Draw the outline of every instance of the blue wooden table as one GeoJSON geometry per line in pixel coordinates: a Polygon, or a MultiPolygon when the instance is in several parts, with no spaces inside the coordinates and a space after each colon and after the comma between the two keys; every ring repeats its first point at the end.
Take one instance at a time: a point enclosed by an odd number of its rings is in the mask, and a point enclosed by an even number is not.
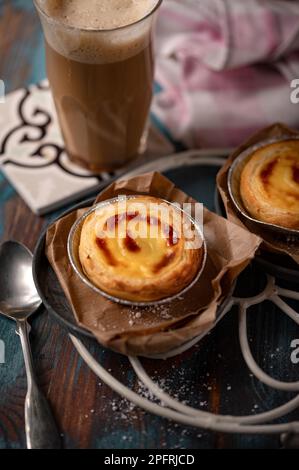
{"type": "MultiPolygon", "coordinates": [[[[39,381],[52,406],[62,434],[64,448],[179,448],[249,448],[280,447],[279,436],[246,436],[217,434],[184,427],[145,413],[119,397],[96,378],[77,355],[65,331],[49,317],[45,310],[34,319],[31,339],[39,381]]],[[[147,370],[173,394],[189,403],[217,413],[243,414],[260,412],[283,403],[294,395],[275,391],[263,385],[248,373],[240,354],[237,336],[237,315],[233,310],[211,334],[192,350],[167,362],[144,361],[147,370]]],[[[44,55],[41,29],[31,1],[25,0],[0,0],[0,79],[4,80],[7,92],[40,80],[45,77],[44,55]]],[[[0,340],[4,342],[6,355],[4,364],[0,365],[0,448],[25,448],[23,405],[26,391],[26,382],[22,354],[13,323],[0,318],[0,340]]],[[[299,335],[292,322],[277,312],[273,305],[264,303],[250,319],[249,329],[253,344],[253,352],[266,371],[281,379],[294,380],[298,377],[298,367],[290,363],[290,342],[299,335]]],[[[0,241],[15,239],[25,243],[32,251],[42,228],[47,224],[47,219],[34,216],[4,177],[0,173],[0,241]]],[[[140,393],[145,393],[129,367],[127,359],[98,347],[92,346],[93,352],[99,360],[119,378],[140,393]]],[[[214,170],[207,177],[200,190],[194,187],[194,195],[212,207],[214,170]]],[[[251,266],[245,282],[247,292],[257,290],[262,283],[251,266]]],[[[193,184],[182,171],[181,180],[182,186],[193,184]]],[[[299,420],[298,409],[290,418],[299,420]]]]}

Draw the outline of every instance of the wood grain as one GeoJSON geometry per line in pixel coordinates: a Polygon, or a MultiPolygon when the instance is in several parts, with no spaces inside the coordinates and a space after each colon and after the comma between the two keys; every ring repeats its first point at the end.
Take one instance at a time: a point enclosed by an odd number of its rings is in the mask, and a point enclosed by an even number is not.
{"type": "MultiPolygon", "coordinates": [[[[119,397],[96,378],[77,355],[65,331],[42,309],[33,321],[31,340],[39,381],[51,404],[62,434],[64,448],[170,448],[276,448],[280,446],[279,437],[224,435],[184,427],[145,413],[119,397]]],[[[243,414],[263,411],[282,403],[293,395],[271,390],[250,376],[241,356],[238,341],[236,312],[232,311],[210,335],[190,351],[169,361],[144,361],[147,371],[174,396],[202,409],[229,414],[243,414]]],[[[31,2],[24,0],[2,1],[0,3],[0,78],[5,80],[7,91],[12,90],[41,78],[44,74],[43,59],[40,55],[41,41],[41,29],[31,2]]],[[[26,389],[26,382],[20,345],[12,323],[0,318],[0,338],[6,342],[6,364],[0,366],[0,448],[25,448],[23,407],[26,389]]],[[[298,367],[291,365],[289,359],[291,340],[299,336],[298,329],[284,316],[280,315],[271,304],[263,304],[250,315],[249,327],[254,355],[267,371],[278,377],[294,381],[298,375],[298,367]]],[[[19,240],[33,250],[41,230],[48,220],[34,216],[4,178],[0,175],[0,241],[11,239],[19,240]]],[[[129,367],[127,359],[91,343],[90,347],[94,355],[121,380],[140,393],[145,393],[129,367]]],[[[250,268],[249,273],[242,283],[247,292],[261,289],[263,280],[250,268]]],[[[204,196],[213,190],[212,179],[208,179],[202,190],[204,196]]],[[[288,418],[299,419],[298,411],[288,418]]]]}

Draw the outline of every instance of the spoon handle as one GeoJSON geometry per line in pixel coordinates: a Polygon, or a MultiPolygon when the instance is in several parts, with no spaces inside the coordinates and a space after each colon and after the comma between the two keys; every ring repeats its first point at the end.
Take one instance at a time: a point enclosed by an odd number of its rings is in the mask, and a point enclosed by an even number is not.
{"type": "Polygon", "coordinates": [[[18,322],[18,333],[20,337],[23,351],[27,378],[28,388],[25,403],[25,420],[27,445],[28,449],[57,449],[61,448],[61,440],[51,411],[48,403],[46,399],[39,389],[36,382],[30,345],[29,340],[29,327],[28,322],[26,320],[18,322]]]}

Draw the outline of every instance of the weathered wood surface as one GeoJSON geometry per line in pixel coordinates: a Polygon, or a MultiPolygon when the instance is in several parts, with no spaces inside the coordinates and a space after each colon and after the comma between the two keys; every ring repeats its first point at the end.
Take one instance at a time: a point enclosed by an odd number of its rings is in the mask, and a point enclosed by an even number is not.
{"type": "MultiPolygon", "coordinates": [[[[34,320],[31,340],[39,381],[52,406],[63,437],[63,445],[67,448],[248,448],[280,447],[279,437],[226,435],[204,432],[199,429],[186,428],[148,414],[124,401],[98,380],[77,355],[65,331],[43,310],[34,320]]],[[[237,332],[237,312],[231,312],[212,333],[197,346],[187,353],[167,362],[144,361],[148,371],[174,394],[190,403],[215,412],[234,414],[256,413],[279,405],[292,396],[271,390],[250,376],[240,355],[237,332]]],[[[24,0],[0,0],[0,79],[5,81],[7,92],[38,80],[45,76],[41,28],[31,2],[24,0]]],[[[26,389],[26,382],[20,345],[12,323],[0,318],[0,339],[6,343],[6,363],[0,366],[0,448],[24,448],[25,444],[23,408],[26,389]]],[[[290,363],[290,342],[299,335],[293,323],[284,316],[280,315],[272,305],[266,303],[253,311],[250,320],[250,332],[253,339],[254,354],[268,372],[276,377],[292,380],[298,379],[298,367],[290,363]]],[[[33,215],[7,181],[0,174],[0,241],[15,239],[24,243],[33,250],[38,237],[47,220],[33,215]]],[[[126,359],[99,347],[94,348],[94,353],[106,367],[135,390],[142,391],[126,359]]],[[[256,290],[261,282],[254,272],[243,282],[247,292],[256,290]]],[[[211,204],[213,180],[212,174],[201,189],[202,197],[211,204]]],[[[299,420],[298,411],[290,417],[299,420]]],[[[187,183],[182,175],[182,182],[187,183]]]]}

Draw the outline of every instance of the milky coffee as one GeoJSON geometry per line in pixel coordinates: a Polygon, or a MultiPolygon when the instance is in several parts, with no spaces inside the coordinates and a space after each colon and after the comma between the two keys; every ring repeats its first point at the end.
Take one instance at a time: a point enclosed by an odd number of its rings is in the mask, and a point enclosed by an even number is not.
{"type": "Polygon", "coordinates": [[[155,15],[151,15],[160,0],[36,0],[38,5],[45,33],[46,43],[47,71],[68,155],[75,162],[93,171],[112,171],[122,166],[138,155],[146,127],[152,95],[153,69],[152,36],[152,28],[155,15]]]}

